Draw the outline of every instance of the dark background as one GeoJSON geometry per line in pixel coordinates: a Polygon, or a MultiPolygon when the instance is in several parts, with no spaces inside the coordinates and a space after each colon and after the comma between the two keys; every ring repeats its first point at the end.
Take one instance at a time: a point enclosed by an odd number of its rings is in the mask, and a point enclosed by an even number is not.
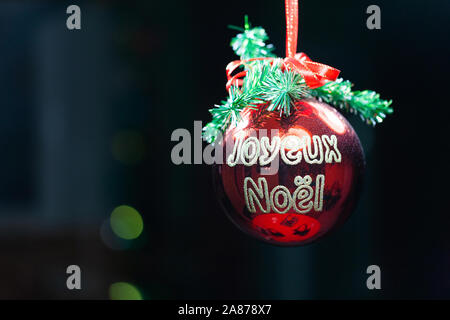
{"type": "Polygon", "coordinates": [[[225,65],[236,58],[228,44],[235,32],[226,28],[228,24],[242,25],[244,14],[248,14],[253,24],[265,27],[280,56],[284,55],[285,26],[283,1],[225,1],[4,1],[0,2],[0,298],[38,298],[42,299],[107,298],[110,283],[129,282],[137,287],[145,299],[249,298],[258,299],[333,299],[450,298],[450,222],[448,204],[448,74],[450,1],[300,1],[299,48],[313,59],[340,69],[342,77],[356,83],[355,89],[372,89],[393,100],[395,113],[374,129],[349,116],[366,152],[367,168],[364,190],[357,211],[341,229],[313,245],[296,248],[281,248],[262,243],[240,232],[222,213],[214,197],[209,165],[173,165],[170,156],[172,131],[181,127],[193,132],[193,120],[210,121],[209,108],[225,97],[225,65]],[[107,222],[112,210],[123,203],[138,209],[144,220],[144,233],[132,242],[113,238],[107,222]],[[69,32],[66,27],[66,7],[72,3],[82,7],[82,30],[69,32]],[[82,291],[66,289],[66,266],[78,264],[82,271],[82,291]],[[372,264],[381,266],[382,290],[369,291],[366,287],[366,267],[372,264]],[[382,30],[366,29],[366,8],[373,3],[381,6],[382,30]]]}

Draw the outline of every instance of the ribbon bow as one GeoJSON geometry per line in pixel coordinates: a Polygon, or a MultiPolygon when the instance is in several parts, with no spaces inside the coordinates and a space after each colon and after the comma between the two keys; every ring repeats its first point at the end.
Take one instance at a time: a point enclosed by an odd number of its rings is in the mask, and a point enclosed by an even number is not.
{"type": "MultiPolygon", "coordinates": [[[[288,57],[283,60],[283,66],[287,69],[294,71],[300,74],[309,88],[314,89],[322,86],[329,81],[335,81],[340,73],[338,69],[319,63],[313,61],[304,53],[297,53],[293,58],[288,57]]],[[[226,85],[227,90],[230,90],[231,85],[242,86],[243,80],[247,73],[246,71],[242,71],[234,75],[231,74],[240,66],[252,61],[263,60],[274,60],[277,58],[255,58],[251,59],[231,61],[226,68],[226,73],[228,81],[226,85]]]]}
{"type": "Polygon", "coordinates": [[[337,78],[340,72],[339,70],[330,66],[312,61],[305,53],[296,53],[294,58],[288,57],[284,59],[284,64],[286,68],[290,68],[294,71],[298,72],[304,79],[307,85],[312,89],[323,86],[325,84],[329,81],[335,81],[337,78]]]}
{"type": "MultiPolygon", "coordinates": [[[[331,67],[327,65],[312,61],[305,53],[295,53],[297,48],[298,26],[298,0],[286,0],[286,48],[287,56],[283,61],[283,65],[284,67],[300,74],[309,88],[314,89],[322,86],[329,81],[335,81],[340,73],[338,69],[331,67]]],[[[226,71],[228,81],[226,87],[228,91],[232,85],[241,86],[246,75],[246,71],[242,71],[233,76],[231,74],[240,66],[251,61],[262,60],[273,60],[276,58],[255,58],[251,59],[234,61],[228,64],[226,71]]]]}

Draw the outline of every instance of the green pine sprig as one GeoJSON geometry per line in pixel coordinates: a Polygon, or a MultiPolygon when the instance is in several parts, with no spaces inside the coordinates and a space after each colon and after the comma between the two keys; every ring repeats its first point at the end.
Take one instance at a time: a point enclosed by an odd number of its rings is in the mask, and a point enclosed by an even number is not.
{"type": "Polygon", "coordinates": [[[251,108],[251,106],[257,104],[256,93],[252,93],[252,91],[244,91],[235,86],[230,86],[229,95],[226,101],[222,101],[222,103],[209,110],[212,115],[212,121],[203,128],[203,137],[207,142],[212,143],[214,142],[219,134],[225,131],[230,124],[236,124],[241,120],[240,113],[245,108],[251,108]]]}
{"type": "Polygon", "coordinates": [[[393,113],[393,109],[389,106],[392,104],[392,100],[387,101],[387,100],[380,99],[380,95],[373,91],[368,90],[360,91],[352,91],[351,89],[353,85],[350,81],[344,81],[343,79],[339,79],[333,82],[330,82],[321,87],[311,90],[311,94],[318,99],[355,114],[359,114],[361,119],[368,124],[375,125],[383,121],[387,114],[393,113]]]}
{"type": "Polygon", "coordinates": [[[209,111],[213,117],[212,121],[203,129],[203,136],[206,141],[210,143],[214,142],[218,134],[226,130],[230,124],[237,124],[240,119],[240,112],[246,108],[252,108],[256,109],[259,105],[267,104],[267,110],[270,111],[278,110],[281,114],[289,115],[294,102],[309,95],[306,84],[301,76],[291,71],[282,72],[282,66],[280,60],[276,60],[272,61],[255,61],[245,65],[246,74],[241,88],[234,86],[230,87],[228,101],[223,101],[221,105],[217,105],[209,111]]]}
{"type": "Polygon", "coordinates": [[[231,40],[231,45],[235,53],[239,56],[241,60],[251,59],[257,57],[276,57],[272,52],[274,50],[274,46],[271,44],[266,44],[266,42],[269,38],[265,30],[261,27],[253,27],[252,29],[247,16],[245,16],[244,28],[233,26],[229,26],[229,28],[237,30],[242,31],[231,40]]]}
{"type": "Polygon", "coordinates": [[[272,52],[274,46],[266,44],[268,37],[264,29],[260,27],[251,28],[246,15],[244,28],[229,26],[242,32],[232,39],[231,45],[236,54],[243,60],[261,57],[271,57],[275,59],[249,62],[242,64],[246,73],[241,87],[231,86],[227,100],[211,109],[212,121],[203,128],[203,137],[207,142],[212,143],[216,141],[218,136],[222,133],[232,124],[236,125],[240,120],[240,113],[247,108],[253,109],[263,105],[270,112],[276,111],[283,115],[289,116],[295,101],[308,97],[313,97],[350,112],[359,114],[362,120],[369,124],[374,125],[383,121],[387,114],[392,114],[393,110],[390,106],[393,102],[381,99],[378,93],[369,90],[359,91],[352,91],[352,83],[341,79],[326,84],[320,88],[309,89],[301,75],[283,67],[280,59],[276,58],[272,52]]]}
{"type": "Polygon", "coordinates": [[[289,70],[281,70],[281,68],[277,68],[268,75],[262,83],[260,88],[264,100],[270,103],[267,109],[269,111],[279,111],[281,116],[283,114],[288,116],[291,112],[291,107],[295,107],[295,101],[299,100],[308,96],[309,94],[308,88],[303,78],[299,74],[289,70]]]}

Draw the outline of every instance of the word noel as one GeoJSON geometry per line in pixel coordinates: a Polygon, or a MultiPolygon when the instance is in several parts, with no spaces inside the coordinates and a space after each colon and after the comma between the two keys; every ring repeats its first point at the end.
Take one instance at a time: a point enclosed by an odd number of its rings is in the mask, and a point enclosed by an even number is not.
{"type": "Polygon", "coordinates": [[[244,178],[244,190],[245,202],[248,210],[252,213],[256,213],[258,208],[263,213],[277,212],[281,214],[285,213],[292,208],[298,213],[305,214],[313,209],[317,212],[322,211],[323,205],[323,193],[325,181],[325,177],[322,173],[316,176],[315,190],[311,185],[312,179],[309,175],[295,177],[294,181],[296,188],[292,195],[287,187],[280,185],[273,188],[269,194],[267,182],[264,177],[258,178],[258,184],[250,177],[244,178]]]}
{"type": "Polygon", "coordinates": [[[304,136],[301,138],[295,135],[286,135],[282,139],[278,136],[274,136],[271,142],[266,136],[259,139],[251,136],[244,139],[236,139],[232,152],[227,158],[227,165],[232,167],[238,164],[243,164],[250,167],[258,162],[261,167],[270,164],[280,153],[283,162],[289,165],[295,165],[300,163],[303,157],[305,162],[309,164],[318,164],[335,162],[340,164],[342,156],[337,146],[337,137],[334,135],[329,136],[325,135],[319,136],[304,136]]]}
{"type": "MultiPolygon", "coordinates": [[[[318,164],[335,162],[340,164],[342,157],[337,145],[337,137],[324,135],[305,136],[301,138],[295,135],[289,135],[282,138],[275,136],[270,142],[268,137],[263,137],[259,140],[255,137],[248,137],[244,139],[237,139],[231,155],[227,157],[227,164],[232,167],[240,162],[247,166],[255,165],[259,160],[259,165],[263,166],[272,162],[279,153],[284,162],[289,165],[295,165],[301,162],[302,157],[307,164],[318,164]]],[[[269,192],[267,181],[264,177],[258,178],[256,183],[251,177],[244,178],[244,193],[247,209],[252,213],[259,211],[263,213],[275,212],[280,214],[285,213],[292,208],[298,213],[303,214],[307,213],[313,209],[317,212],[323,211],[323,193],[325,182],[325,175],[320,174],[315,177],[314,188],[312,184],[313,179],[309,175],[294,177],[294,183],[296,188],[292,194],[287,187],[280,185],[276,186],[269,192]]]]}

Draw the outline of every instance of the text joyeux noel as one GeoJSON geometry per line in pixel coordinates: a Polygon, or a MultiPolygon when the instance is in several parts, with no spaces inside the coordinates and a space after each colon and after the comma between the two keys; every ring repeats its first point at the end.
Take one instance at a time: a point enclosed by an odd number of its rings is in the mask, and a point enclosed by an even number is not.
{"type": "MultiPolygon", "coordinates": [[[[226,159],[227,166],[233,167],[239,164],[250,166],[257,164],[264,166],[269,164],[280,155],[283,162],[288,165],[297,165],[303,161],[312,165],[326,163],[339,163],[343,160],[337,145],[338,141],[336,135],[308,136],[287,135],[283,137],[274,136],[271,140],[266,136],[259,139],[253,136],[235,139],[232,153],[226,159]]],[[[310,212],[313,208],[317,213],[323,210],[323,193],[325,182],[325,174],[318,174],[315,179],[315,184],[311,185],[313,180],[309,175],[294,177],[294,183],[296,188],[292,195],[287,187],[281,185],[275,186],[269,193],[268,184],[266,178],[260,177],[255,181],[250,177],[244,178],[244,193],[247,209],[252,213],[256,213],[258,209],[263,213],[285,213],[292,208],[296,212],[302,214],[310,212]]]]}

